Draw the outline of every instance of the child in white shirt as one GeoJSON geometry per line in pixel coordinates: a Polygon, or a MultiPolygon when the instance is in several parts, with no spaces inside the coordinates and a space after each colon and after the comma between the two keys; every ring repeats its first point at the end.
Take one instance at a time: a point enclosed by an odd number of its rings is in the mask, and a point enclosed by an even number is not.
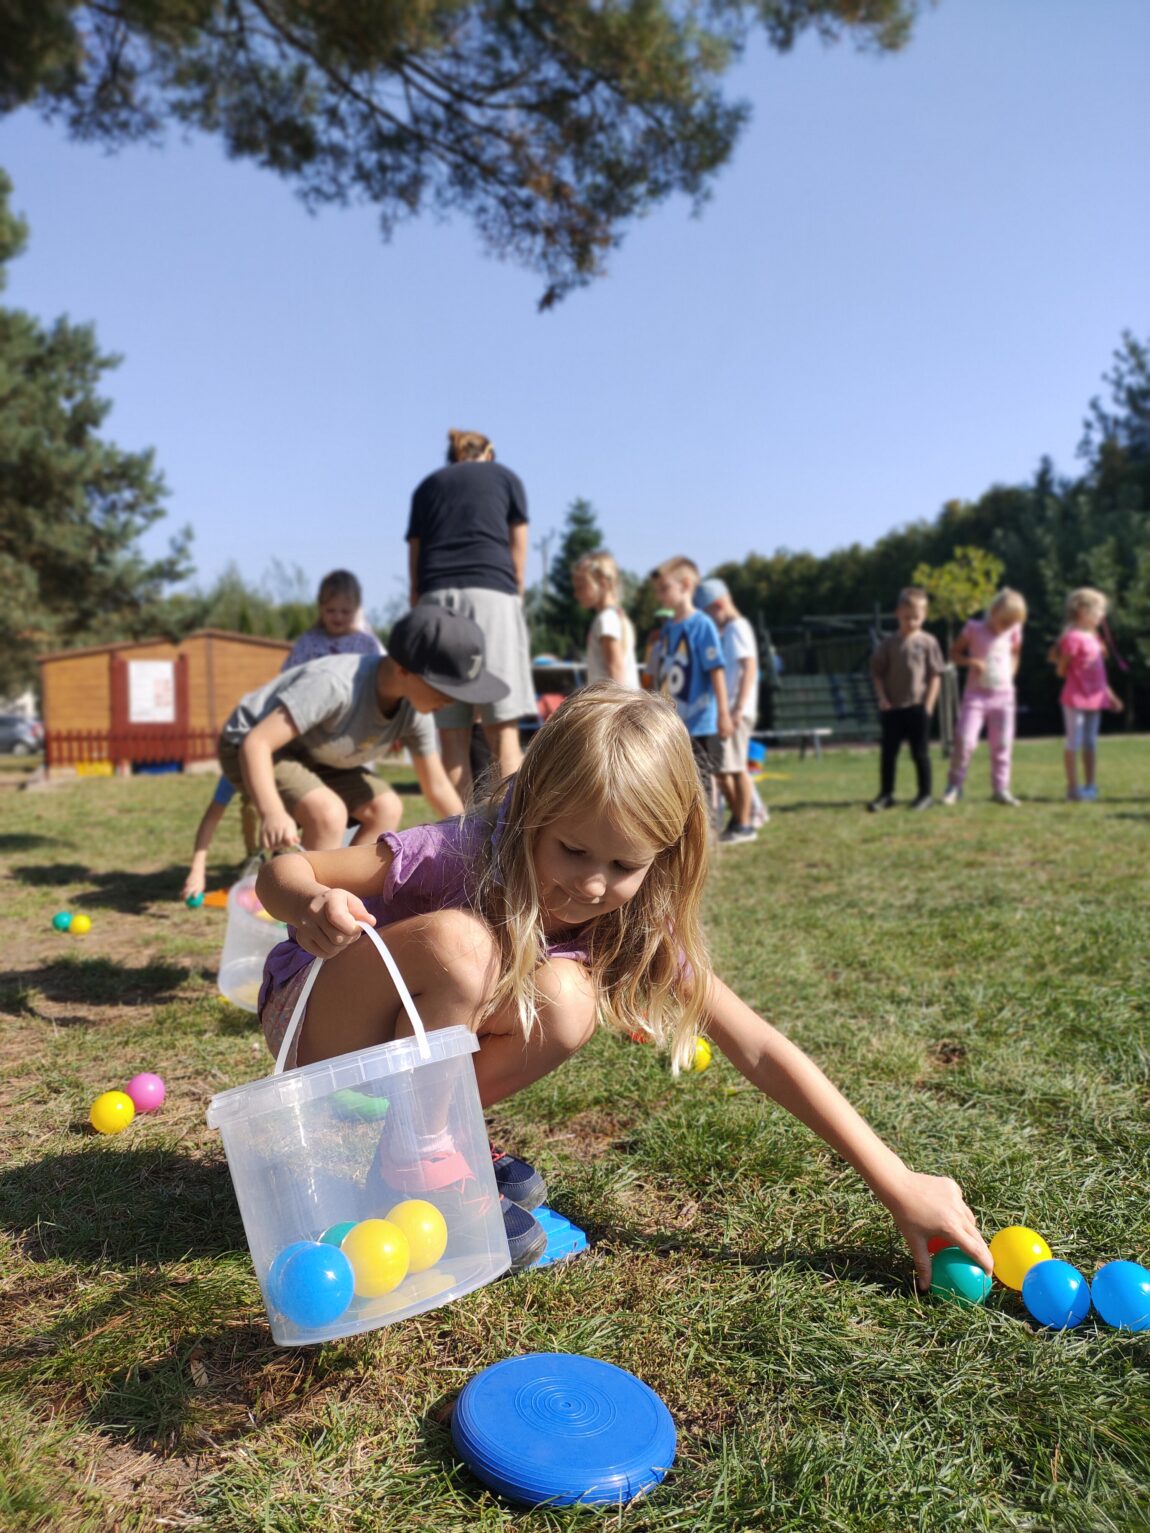
{"type": "Polygon", "coordinates": [[[995,803],[1015,808],[1020,801],[1011,793],[1011,772],[1015,719],[1015,696],[1014,677],[1018,668],[1027,605],[1020,593],[1005,587],[993,600],[984,618],[970,618],[950,649],[950,658],[956,665],[968,667],[968,678],[958,723],[947,789],[941,802],[953,806],[961,796],[969,763],[985,723],[990,749],[992,798],[995,803]]]}

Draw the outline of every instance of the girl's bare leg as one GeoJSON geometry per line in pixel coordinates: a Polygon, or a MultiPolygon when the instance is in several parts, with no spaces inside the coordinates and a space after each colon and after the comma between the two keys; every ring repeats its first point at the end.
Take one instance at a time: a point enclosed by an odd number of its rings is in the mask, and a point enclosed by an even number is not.
{"type": "MultiPolygon", "coordinates": [[[[496,978],[496,955],[490,931],[479,918],[463,910],[447,910],[398,922],[383,929],[382,937],[391,951],[427,1029],[462,1025],[474,1031],[496,978]]],[[[412,1031],[393,983],[373,944],[362,935],[354,944],[322,966],[308,1003],[296,1059],[301,1065],[408,1036],[412,1031]]]]}
{"type": "Polygon", "coordinates": [[[539,1007],[539,1023],[529,1040],[524,1041],[518,1018],[509,1006],[484,1019],[479,1028],[480,1052],[473,1058],[483,1107],[499,1102],[550,1073],[590,1040],[596,1027],[597,1008],[593,984],[584,966],[574,960],[555,958],[542,964],[537,980],[542,994],[539,1007]]]}
{"type": "Polygon", "coordinates": [[[1077,771],[1076,752],[1072,749],[1064,749],[1064,762],[1068,791],[1073,794],[1077,788],[1077,771]]]}

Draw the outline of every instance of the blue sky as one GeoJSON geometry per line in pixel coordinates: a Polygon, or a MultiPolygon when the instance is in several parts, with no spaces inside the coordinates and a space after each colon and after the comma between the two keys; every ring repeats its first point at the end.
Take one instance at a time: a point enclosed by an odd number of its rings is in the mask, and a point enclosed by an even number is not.
{"type": "Polygon", "coordinates": [[[170,487],[169,525],[192,524],[201,583],[233,561],[256,582],[279,560],[314,582],[336,564],[356,569],[376,610],[403,592],[407,504],[416,481],[440,463],[449,425],[485,430],[526,482],[533,516],[531,578],[573,498],[588,497],[621,564],[640,573],[670,553],[687,552],[704,567],[781,547],[823,552],[935,513],[944,501],[1029,477],[1043,452],[1071,473],[1083,415],[1125,327],[1147,335],[1150,6],[1141,0],[947,0],[924,12],[908,50],[884,59],[808,42],[784,58],[757,44],[729,84],[753,103],[754,119],[700,219],[672,203],[631,228],[605,279],[540,316],[540,278],[485,255],[465,218],[414,220],[384,245],[369,208],[307,216],[285,181],[225,158],[210,139],[104,155],[23,112],[0,125],[0,156],[32,231],[28,252],[11,267],[6,303],[94,323],[102,346],[126,359],[109,380],[109,435],[126,448],[153,446],[170,487]]]}

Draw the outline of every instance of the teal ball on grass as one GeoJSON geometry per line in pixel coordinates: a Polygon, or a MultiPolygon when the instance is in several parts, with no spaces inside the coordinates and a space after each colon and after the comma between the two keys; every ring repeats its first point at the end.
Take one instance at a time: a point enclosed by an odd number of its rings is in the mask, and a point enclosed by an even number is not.
{"type": "Polygon", "coordinates": [[[71,926],[72,920],[72,913],[69,911],[60,911],[55,914],[52,919],[52,925],[55,930],[59,932],[67,932],[71,926]]]}
{"type": "Polygon", "coordinates": [[[947,1247],[932,1256],[931,1293],[937,1297],[944,1298],[972,1308],[984,1302],[992,1289],[992,1278],[959,1247],[947,1247]]]}

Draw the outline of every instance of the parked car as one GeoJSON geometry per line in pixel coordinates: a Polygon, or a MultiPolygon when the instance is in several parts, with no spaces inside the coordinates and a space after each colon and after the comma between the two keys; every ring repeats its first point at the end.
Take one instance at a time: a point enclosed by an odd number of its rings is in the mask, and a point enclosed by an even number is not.
{"type": "Polygon", "coordinates": [[[43,747],[44,732],[42,723],[38,720],[15,714],[0,714],[0,753],[18,755],[25,755],[39,752],[43,747]]]}

